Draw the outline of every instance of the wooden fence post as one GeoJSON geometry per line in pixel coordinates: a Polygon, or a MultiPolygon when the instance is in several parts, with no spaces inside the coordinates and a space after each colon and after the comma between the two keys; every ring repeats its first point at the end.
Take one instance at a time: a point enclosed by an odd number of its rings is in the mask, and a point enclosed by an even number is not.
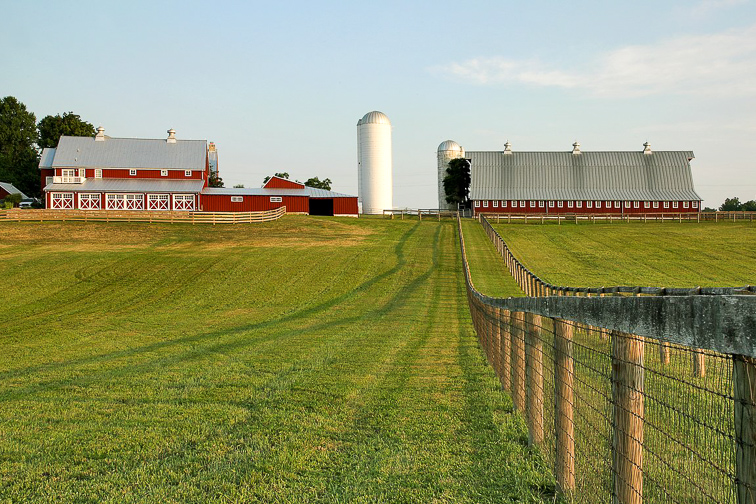
{"type": "Polygon", "coordinates": [[[496,375],[501,382],[501,324],[500,324],[502,313],[501,308],[495,307],[493,309],[493,333],[492,364],[496,375]]]}
{"type": "Polygon", "coordinates": [[[542,445],[544,437],[543,370],[543,346],[541,338],[541,329],[542,317],[528,312],[527,317],[527,357],[526,362],[528,418],[529,444],[534,447],[542,445]]]}
{"type": "Polygon", "coordinates": [[[612,468],[614,483],[613,504],[642,504],[643,490],[644,397],[644,341],[642,337],[612,330],[612,387],[613,421],[612,468]]]}
{"type": "Polygon", "coordinates": [[[524,313],[520,312],[511,312],[510,318],[512,327],[510,331],[511,337],[511,383],[513,400],[515,408],[521,412],[525,412],[525,349],[523,329],[523,321],[524,313]]]}
{"type": "Polygon", "coordinates": [[[670,347],[669,343],[665,342],[661,342],[659,346],[659,353],[660,363],[664,365],[669,364],[670,360],[670,347]]]}
{"type": "Polygon", "coordinates": [[[569,495],[575,490],[575,445],[573,412],[574,400],[573,387],[574,365],[572,350],[573,329],[570,324],[560,319],[553,319],[555,346],[555,359],[554,363],[555,383],[555,411],[554,415],[556,444],[555,473],[559,493],[569,495]]]}
{"type": "Polygon", "coordinates": [[[511,392],[511,317],[510,310],[502,310],[499,320],[501,335],[500,369],[501,367],[500,379],[503,390],[511,392]]]}
{"type": "Polygon", "coordinates": [[[756,504],[756,358],[733,355],[734,404],[735,408],[734,412],[736,447],[736,464],[737,504],[756,504]]]}
{"type": "Polygon", "coordinates": [[[705,353],[700,349],[692,349],[693,373],[694,377],[706,377],[705,353]]]}

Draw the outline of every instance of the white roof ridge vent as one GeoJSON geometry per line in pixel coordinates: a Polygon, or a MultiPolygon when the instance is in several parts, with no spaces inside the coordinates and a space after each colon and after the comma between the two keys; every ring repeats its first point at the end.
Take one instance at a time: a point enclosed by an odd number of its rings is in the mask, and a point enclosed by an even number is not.
{"type": "Polygon", "coordinates": [[[95,137],[95,141],[105,141],[106,138],[104,132],[105,132],[105,128],[101,126],[97,127],[97,132],[95,137]]]}
{"type": "Polygon", "coordinates": [[[580,143],[576,141],[572,144],[573,146],[572,154],[574,155],[578,155],[581,154],[580,145],[580,143]]]}
{"type": "Polygon", "coordinates": [[[653,153],[650,147],[650,144],[647,140],[643,145],[644,147],[643,154],[649,155],[653,153]]]}
{"type": "Polygon", "coordinates": [[[176,143],[176,136],[175,138],[176,131],[172,128],[168,130],[167,129],[168,137],[166,141],[168,143],[176,143]]]}
{"type": "Polygon", "coordinates": [[[503,154],[507,155],[511,155],[512,154],[511,143],[507,140],[504,146],[504,149],[503,154]]]}

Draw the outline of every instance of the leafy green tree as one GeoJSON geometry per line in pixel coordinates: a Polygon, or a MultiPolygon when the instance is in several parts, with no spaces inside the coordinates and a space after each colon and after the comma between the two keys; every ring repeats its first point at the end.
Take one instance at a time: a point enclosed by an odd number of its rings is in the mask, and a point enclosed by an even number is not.
{"type": "Polygon", "coordinates": [[[245,187],[244,184],[237,184],[232,187],[234,188],[243,188],[245,187]]]}
{"type": "Polygon", "coordinates": [[[211,187],[216,187],[220,188],[224,187],[224,183],[221,177],[219,177],[217,172],[212,172],[209,177],[208,182],[208,186],[211,187]]]}
{"type": "MultiPolygon", "coordinates": [[[[282,172],[280,173],[275,173],[274,177],[275,176],[280,178],[289,179],[289,173],[287,172],[282,172]]],[[[265,184],[273,177],[267,176],[266,176],[264,180],[264,184],[265,184]]]]}
{"type": "Polygon", "coordinates": [[[38,138],[35,115],[27,110],[24,104],[18,101],[15,97],[8,96],[0,100],[0,181],[9,182],[25,193],[32,196],[39,196],[41,192],[40,178],[38,169],[39,157],[36,145],[38,138]]]}
{"type": "Polygon", "coordinates": [[[720,211],[737,211],[741,210],[742,205],[737,196],[732,198],[726,198],[723,204],[719,208],[720,211]]]}
{"type": "Polygon", "coordinates": [[[80,116],[71,112],[67,112],[62,115],[48,116],[44,117],[38,124],[39,136],[38,146],[41,148],[52,148],[56,147],[61,136],[94,136],[95,130],[93,125],[81,119],[80,116]]]}
{"type": "Polygon", "coordinates": [[[457,206],[461,204],[466,205],[468,201],[469,187],[471,182],[470,165],[466,159],[462,158],[450,160],[449,166],[446,170],[446,175],[443,180],[443,184],[446,196],[446,202],[457,206]]]}
{"type": "Polygon", "coordinates": [[[10,205],[11,208],[16,207],[18,206],[22,199],[22,195],[19,193],[13,193],[15,194],[10,194],[5,197],[4,200],[5,203],[10,205]]]}
{"type": "Polygon", "coordinates": [[[304,182],[305,186],[322,189],[331,191],[331,181],[328,177],[321,181],[318,177],[313,177],[304,182]]]}
{"type": "Polygon", "coordinates": [[[756,200],[751,200],[744,202],[741,207],[741,210],[746,211],[756,211],[756,200]]]}

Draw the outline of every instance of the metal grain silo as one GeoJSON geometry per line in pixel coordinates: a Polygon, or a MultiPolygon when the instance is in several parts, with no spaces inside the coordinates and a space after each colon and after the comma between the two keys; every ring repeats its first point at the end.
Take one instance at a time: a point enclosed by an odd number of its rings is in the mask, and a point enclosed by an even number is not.
{"type": "Polygon", "coordinates": [[[443,180],[446,174],[446,170],[449,166],[449,162],[454,159],[463,158],[465,154],[464,149],[457,143],[451,140],[448,140],[441,143],[437,150],[438,189],[438,209],[447,209],[453,206],[446,202],[446,195],[443,184],[443,180]]]}
{"type": "Polygon", "coordinates": [[[362,214],[381,214],[383,210],[393,208],[392,189],[392,158],[391,123],[386,115],[378,111],[373,111],[366,114],[357,122],[358,144],[358,194],[362,207],[362,214]]]}

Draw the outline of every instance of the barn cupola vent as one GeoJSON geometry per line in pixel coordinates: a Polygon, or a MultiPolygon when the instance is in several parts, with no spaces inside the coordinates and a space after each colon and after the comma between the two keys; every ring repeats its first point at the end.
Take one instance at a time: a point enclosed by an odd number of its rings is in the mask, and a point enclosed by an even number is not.
{"type": "Polygon", "coordinates": [[[512,153],[511,144],[507,139],[507,141],[505,144],[503,154],[507,155],[511,155],[512,153]]]}
{"type": "Polygon", "coordinates": [[[175,138],[176,131],[172,128],[168,130],[167,131],[168,134],[167,143],[176,143],[176,136],[175,138]]]}
{"type": "Polygon", "coordinates": [[[653,154],[652,153],[652,151],[650,147],[650,143],[648,142],[643,143],[644,147],[643,153],[647,155],[653,154]]]}
{"type": "Polygon", "coordinates": [[[574,155],[578,155],[581,154],[580,145],[580,143],[576,141],[572,144],[573,146],[572,154],[574,155]]]}
{"type": "Polygon", "coordinates": [[[104,127],[100,126],[97,128],[97,132],[95,137],[95,141],[104,141],[105,139],[105,133],[104,135],[105,130],[104,127]]]}

